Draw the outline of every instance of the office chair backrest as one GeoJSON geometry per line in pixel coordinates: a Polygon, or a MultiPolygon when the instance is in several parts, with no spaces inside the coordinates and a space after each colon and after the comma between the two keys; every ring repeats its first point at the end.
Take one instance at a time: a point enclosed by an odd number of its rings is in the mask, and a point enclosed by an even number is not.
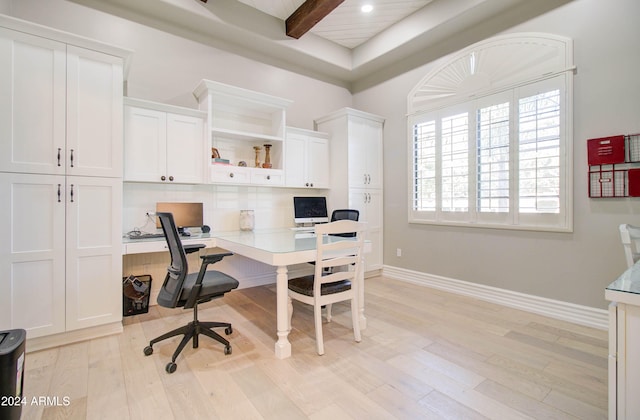
{"type": "Polygon", "coordinates": [[[621,241],[624,247],[626,261],[629,268],[634,265],[634,263],[640,259],[640,227],[627,224],[621,224],[619,227],[621,237],[621,241]]]}
{"type": "Polygon", "coordinates": [[[165,280],[157,298],[158,305],[172,308],[177,306],[181,294],[184,281],[188,273],[188,267],[186,255],[179,236],[172,213],[158,212],[157,215],[160,221],[169,250],[171,259],[171,263],[167,270],[167,274],[165,280]]]}
{"type": "Polygon", "coordinates": [[[331,222],[339,220],[348,220],[359,221],[359,211],[354,209],[340,209],[332,211],[331,222]]]}
{"type": "MultiPolygon", "coordinates": [[[[332,212],[331,221],[332,222],[340,220],[346,220],[359,221],[359,211],[354,209],[337,209],[332,212]]],[[[332,234],[335,236],[350,237],[354,237],[356,236],[355,232],[349,232],[345,233],[332,234]]]]}

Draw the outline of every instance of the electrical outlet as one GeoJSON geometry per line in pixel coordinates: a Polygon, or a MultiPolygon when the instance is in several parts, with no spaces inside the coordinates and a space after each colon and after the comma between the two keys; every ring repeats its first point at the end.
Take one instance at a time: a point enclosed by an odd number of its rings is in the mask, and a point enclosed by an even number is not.
{"type": "Polygon", "coordinates": [[[397,257],[401,257],[402,255],[402,250],[401,248],[397,248],[396,251],[396,253],[397,257]]]}

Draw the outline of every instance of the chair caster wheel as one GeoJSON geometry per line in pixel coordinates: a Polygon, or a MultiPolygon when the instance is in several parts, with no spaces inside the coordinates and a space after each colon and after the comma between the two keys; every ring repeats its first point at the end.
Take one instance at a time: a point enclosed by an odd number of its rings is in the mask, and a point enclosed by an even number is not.
{"type": "Polygon", "coordinates": [[[231,325],[229,328],[228,326],[225,330],[225,334],[228,335],[232,334],[233,331],[231,325]]]}
{"type": "Polygon", "coordinates": [[[144,352],[145,356],[148,356],[152,354],[153,352],[153,348],[150,346],[148,346],[144,348],[144,352]]]}
{"type": "Polygon", "coordinates": [[[165,371],[170,374],[175,372],[177,368],[177,365],[173,362],[169,362],[166,366],[165,371]]]}
{"type": "Polygon", "coordinates": [[[225,346],[224,350],[224,354],[227,355],[231,354],[232,352],[232,347],[230,345],[226,345],[228,346],[225,346]]]}

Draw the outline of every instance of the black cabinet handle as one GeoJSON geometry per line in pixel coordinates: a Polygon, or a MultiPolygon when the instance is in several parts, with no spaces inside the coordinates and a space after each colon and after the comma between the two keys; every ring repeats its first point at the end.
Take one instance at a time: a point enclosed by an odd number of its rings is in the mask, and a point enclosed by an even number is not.
{"type": "Polygon", "coordinates": [[[61,202],[61,184],[58,184],[57,195],[58,200],[56,201],[61,202]]]}
{"type": "Polygon", "coordinates": [[[173,176],[169,176],[169,181],[173,181],[174,179],[174,177],[173,176]]]}
{"type": "Polygon", "coordinates": [[[166,178],[163,174],[163,176],[161,176],[161,180],[164,181],[166,180],[166,178]]]}
{"type": "Polygon", "coordinates": [[[74,202],[74,184],[71,184],[70,187],[70,202],[74,202]]]}
{"type": "Polygon", "coordinates": [[[57,157],[57,166],[60,167],[61,165],[61,148],[58,148],[57,157]]]}
{"type": "Polygon", "coordinates": [[[70,165],[73,169],[74,165],[74,150],[72,149],[70,149],[70,165]]]}
{"type": "Polygon", "coordinates": [[[235,177],[234,176],[234,173],[230,173],[229,176],[231,178],[235,177]]]}

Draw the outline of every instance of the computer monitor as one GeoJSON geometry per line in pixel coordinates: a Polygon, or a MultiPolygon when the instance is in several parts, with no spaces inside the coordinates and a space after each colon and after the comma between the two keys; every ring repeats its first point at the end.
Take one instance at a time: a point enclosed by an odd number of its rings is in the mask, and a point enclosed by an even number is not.
{"type": "MultiPolygon", "coordinates": [[[[172,213],[177,228],[180,233],[185,233],[184,228],[193,227],[203,227],[203,203],[168,202],[158,202],[156,205],[156,212],[167,212],[172,213]]],[[[162,227],[158,218],[157,217],[156,225],[158,228],[162,227]]]]}
{"type": "Polygon", "coordinates": [[[325,223],[329,222],[327,207],[326,202],[326,197],[293,197],[294,203],[294,219],[295,223],[303,224],[304,223],[325,223]]]}

